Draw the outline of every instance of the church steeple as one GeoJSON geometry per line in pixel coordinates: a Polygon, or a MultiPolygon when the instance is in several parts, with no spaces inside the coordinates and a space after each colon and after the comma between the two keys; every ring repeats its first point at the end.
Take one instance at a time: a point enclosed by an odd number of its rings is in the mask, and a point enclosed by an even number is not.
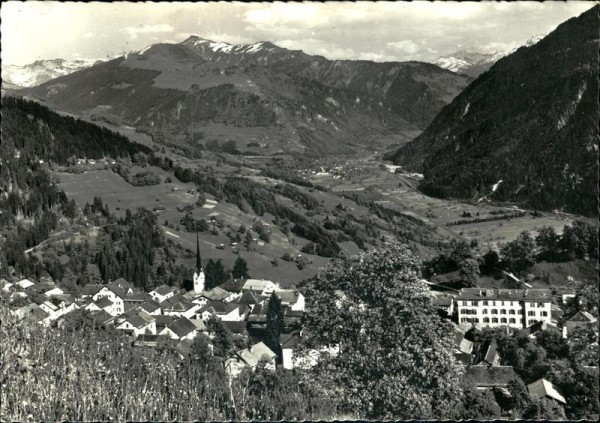
{"type": "Polygon", "coordinates": [[[202,268],[200,252],[199,243],[198,232],[196,232],[197,237],[196,254],[196,264],[193,278],[194,292],[199,294],[204,291],[205,285],[205,276],[202,268]]]}
{"type": "Polygon", "coordinates": [[[196,231],[197,239],[196,238],[197,243],[196,248],[196,265],[195,270],[196,272],[200,272],[202,268],[200,252],[199,243],[198,231],[196,231]]]}

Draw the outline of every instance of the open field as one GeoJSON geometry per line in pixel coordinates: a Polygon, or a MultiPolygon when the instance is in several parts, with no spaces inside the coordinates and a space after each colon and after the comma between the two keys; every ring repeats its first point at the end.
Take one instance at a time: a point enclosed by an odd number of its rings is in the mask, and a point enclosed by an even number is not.
{"type": "MultiPolygon", "coordinates": [[[[294,256],[301,254],[300,249],[307,241],[293,235],[288,237],[272,224],[273,217],[268,215],[261,217],[243,213],[237,206],[228,203],[218,202],[211,208],[197,207],[192,211],[193,217],[209,220],[214,217],[222,222],[225,228],[216,235],[206,232],[200,233],[200,246],[203,259],[222,259],[226,268],[231,268],[237,256],[236,251],[247,260],[250,275],[254,277],[275,280],[286,286],[296,283],[315,274],[319,267],[327,263],[329,259],[313,255],[304,254],[312,263],[300,271],[294,263],[289,263],[279,258],[286,252],[294,256]],[[231,247],[229,239],[223,231],[229,230],[236,231],[241,224],[250,229],[255,220],[259,220],[271,230],[271,243],[253,242],[248,252],[243,246],[231,247]],[[274,258],[278,258],[276,267],[271,262],[274,258]],[[225,245],[224,249],[216,249],[219,244],[225,245]],[[292,238],[296,245],[290,242],[292,238]]],[[[78,206],[82,207],[87,202],[92,202],[94,196],[100,196],[118,216],[123,216],[126,209],[135,210],[138,206],[151,210],[158,206],[162,209],[156,211],[158,221],[162,224],[167,237],[190,251],[195,251],[195,234],[187,232],[178,224],[183,214],[176,207],[192,202],[195,195],[188,193],[195,189],[194,185],[181,183],[174,178],[174,182],[151,186],[137,187],[130,185],[119,176],[111,171],[92,171],[81,174],[60,173],[60,186],[68,196],[74,198],[78,206]],[[164,226],[165,221],[169,222],[169,226],[164,226]]],[[[158,168],[150,167],[153,172],[166,178],[167,173],[158,168]]],[[[355,244],[347,243],[348,250],[354,252],[358,250],[355,244]]],[[[193,268],[193,259],[188,264],[193,268]]]]}

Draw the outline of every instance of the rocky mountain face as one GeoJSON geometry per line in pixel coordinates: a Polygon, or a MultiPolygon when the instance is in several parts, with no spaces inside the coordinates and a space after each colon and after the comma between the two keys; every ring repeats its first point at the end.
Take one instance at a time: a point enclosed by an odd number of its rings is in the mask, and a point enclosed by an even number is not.
{"type": "Polygon", "coordinates": [[[234,133],[240,128],[263,127],[263,138],[275,143],[284,151],[300,151],[306,154],[349,153],[369,147],[374,148],[373,140],[400,133],[417,134],[430,123],[442,107],[449,103],[469,82],[469,78],[427,63],[379,63],[364,61],[334,61],[279,47],[266,41],[242,46],[207,40],[194,36],[178,44],[155,44],[141,51],[58,78],[23,92],[49,102],[68,112],[79,114],[104,114],[130,125],[149,131],[159,131],[172,137],[182,137],[207,126],[224,125],[234,133]]]}
{"type": "Polygon", "coordinates": [[[75,60],[54,59],[50,60],[39,60],[27,65],[2,65],[2,84],[11,89],[16,89],[28,87],[33,87],[44,83],[48,81],[77,71],[91,66],[102,61],[96,60],[75,60]]]}
{"type": "MultiPolygon", "coordinates": [[[[487,70],[501,58],[513,53],[518,49],[514,49],[509,51],[500,51],[492,53],[485,53],[465,51],[459,51],[439,58],[433,63],[440,67],[457,73],[464,74],[475,78],[487,70]]],[[[535,44],[541,40],[544,36],[538,35],[529,39],[523,46],[529,47],[535,44]]]]}
{"type": "Polygon", "coordinates": [[[531,207],[550,210],[559,209],[586,215],[597,215],[598,130],[599,111],[598,102],[599,5],[579,16],[567,21],[535,45],[521,48],[499,61],[471,84],[445,108],[422,134],[390,157],[397,164],[421,171],[425,178],[421,187],[424,192],[435,196],[474,199],[491,198],[496,200],[521,202],[531,207]]]}

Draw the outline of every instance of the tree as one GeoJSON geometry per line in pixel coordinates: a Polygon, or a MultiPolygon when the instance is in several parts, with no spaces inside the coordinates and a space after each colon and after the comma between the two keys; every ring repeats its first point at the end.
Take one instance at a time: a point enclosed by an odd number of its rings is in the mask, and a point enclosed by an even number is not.
{"type": "Polygon", "coordinates": [[[488,274],[493,272],[499,261],[499,256],[497,252],[491,249],[483,255],[483,262],[480,268],[481,273],[488,274]]]}
{"type": "Polygon", "coordinates": [[[265,339],[265,344],[281,358],[281,346],[279,342],[279,338],[282,332],[284,320],[281,301],[275,292],[273,292],[270,297],[267,305],[267,309],[265,339]]]}
{"type": "Polygon", "coordinates": [[[220,258],[216,261],[209,259],[206,266],[205,271],[205,289],[208,290],[213,288],[223,283],[228,279],[228,274],[226,273],[220,258]]]}
{"type": "Polygon", "coordinates": [[[541,228],[536,237],[535,241],[539,249],[538,259],[549,261],[555,261],[559,259],[560,255],[560,250],[559,245],[560,237],[556,233],[553,227],[549,226],[546,226],[541,228]]]}
{"type": "Polygon", "coordinates": [[[214,333],[213,344],[213,352],[216,357],[226,357],[229,353],[233,345],[232,335],[223,325],[221,321],[217,317],[211,316],[206,323],[208,331],[214,333]]]}
{"type": "Polygon", "coordinates": [[[499,417],[501,414],[501,410],[496,400],[492,391],[487,390],[482,392],[477,390],[476,387],[469,383],[463,384],[463,392],[464,394],[462,399],[461,418],[463,419],[486,420],[492,420],[499,417]]]}
{"type": "Polygon", "coordinates": [[[501,256],[508,269],[517,273],[521,274],[527,270],[535,264],[535,259],[534,255],[535,247],[535,243],[528,231],[522,231],[516,239],[504,246],[501,250],[501,256]]]}
{"type": "Polygon", "coordinates": [[[314,390],[325,390],[342,399],[345,408],[365,418],[405,419],[454,418],[462,393],[460,382],[463,366],[454,360],[451,331],[448,323],[441,320],[427,295],[428,288],[419,278],[418,272],[420,264],[414,255],[404,246],[388,244],[383,251],[373,251],[350,257],[339,257],[308,282],[306,287],[307,311],[305,351],[311,349],[318,351],[318,364],[307,373],[307,383],[312,383],[314,390]]]}
{"type": "Polygon", "coordinates": [[[478,277],[480,273],[479,269],[479,265],[476,259],[471,258],[467,258],[461,263],[459,273],[460,278],[463,286],[466,287],[472,287],[476,286],[478,277]]]}
{"type": "Polygon", "coordinates": [[[239,255],[234,264],[233,271],[232,269],[232,274],[234,278],[242,278],[246,279],[250,277],[248,273],[248,268],[246,260],[242,257],[240,256],[239,255]]]}

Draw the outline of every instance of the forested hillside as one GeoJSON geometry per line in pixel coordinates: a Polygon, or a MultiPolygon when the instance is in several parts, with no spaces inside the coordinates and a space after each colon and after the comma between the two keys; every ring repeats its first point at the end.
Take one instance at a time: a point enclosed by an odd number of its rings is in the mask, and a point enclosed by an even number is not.
{"type": "Polygon", "coordinates": [[[579,16],[568,20],[534,46],[522,48],[502,59],[470,85],[444,109],[422,135],[391,157],[396,163],[421,171],[426,178],[421,186],[424,193],[440,197],[478,199],[487,196],[492,200],[521,202],[532,208],[551,210],[558,209],[590,216],[597,215],[598,108],[598,45],[599,5],[579,16]]]}

